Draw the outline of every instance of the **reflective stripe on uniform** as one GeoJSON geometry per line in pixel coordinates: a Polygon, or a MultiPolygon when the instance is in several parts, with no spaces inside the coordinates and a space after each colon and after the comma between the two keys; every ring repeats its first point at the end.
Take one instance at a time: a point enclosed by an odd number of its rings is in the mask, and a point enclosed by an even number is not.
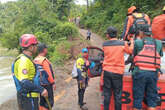
{"type": "Polygon", "coordinates": [[[33,98],[41,96],[39,95],[41,94],[34,92],[30,92],[32,93],[28,93],[27,96],[28,97],[33,97],[33,98]]]}

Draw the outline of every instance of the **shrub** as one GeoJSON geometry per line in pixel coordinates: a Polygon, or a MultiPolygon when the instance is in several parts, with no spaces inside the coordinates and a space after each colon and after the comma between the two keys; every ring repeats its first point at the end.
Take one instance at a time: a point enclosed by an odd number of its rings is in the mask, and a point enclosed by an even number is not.
{"type": "Polygon", "coordinates": [[[66,23],[61,23],[57,25],[54,29],[55,35],[53,38],[54,40],[58,39],[62,37],[63,38],[67,38],[71,36],[73,37],[78,36],[78,30],[75,25],[71,24],[72,23],[64,22],[66,23]]]}
{"type": "Polygon", "coordinates": [[[82,27],[88,28],[92,29],[92,31],[104,36],[104,32],[108,26],[112,26],[116,27],[119,31],[119,37],[122,32],[127,12],[127,9],[132,5],[134,5],[141,9],[140,10],[140,11],[147,14],[152,18],[162,13],[162,8],[165,4],[165,1],[163,1],[157,0],[159,1],[145,0],[134,1],[128,0],[107,0],[96,0],[93,5],[89,8],[88,12],[84,14],[81,18],[81,19],[80,23],[82,27]]]}
{"type": "Polygon", "coordinates": [[[71,56],[70,47],[73,45],[71,43],[65,40],[66,41],[63,41],[59,43],[54,47],[50,47],[50,49],[54,50],[52,51],[50,51],[49,56],[50,60],[54,63],[60,65],[61,63],[62,65],[64,61],[68,60],[71,56]],[[53,48],[55,49],[52,49],[53,48]]]}

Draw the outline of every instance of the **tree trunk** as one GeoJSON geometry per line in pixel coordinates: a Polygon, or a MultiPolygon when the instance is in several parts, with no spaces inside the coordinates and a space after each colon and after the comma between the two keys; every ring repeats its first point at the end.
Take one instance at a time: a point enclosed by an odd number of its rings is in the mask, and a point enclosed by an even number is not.
{"type": "Polygon", "coordinates": [[[87,0],[87,11],[89,7],[89,0],[87,0]]]}

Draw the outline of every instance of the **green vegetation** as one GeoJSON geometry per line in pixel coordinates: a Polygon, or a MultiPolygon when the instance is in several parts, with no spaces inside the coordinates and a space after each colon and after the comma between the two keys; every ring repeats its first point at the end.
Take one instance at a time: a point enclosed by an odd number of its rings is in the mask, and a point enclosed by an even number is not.
{"type": "Polygon", "coordinates": [[[93,29],[92,30],[93,32],[97,32],[99,34],[103,36],[104,32],[109,25],[114,26],[119,29],[120,35],[122,31],[127,13],[127,9],[131,6],[134,5],[138,7],[141,10],[139,11],[147,14],[152,18],[162,13],[161,8],[165,5],[165,1],[163,0],[94,0],[94,1],[93,5],[90,6],[87,12],[88,13],[85,13],[81,19],[81,25],[83,25],[87,28],[93,29]]]}
{"type": "Polygon", "coordinates": [[[3,47],[5,47],[9,49],[20,49],[19,42],[19,37],[23,34],[28,33],[33,34],[37,36],[40,42],[46,43],[49,47],[49,56],[55,63],[57,57],[58,61],[64,60],[68,58],[68,57],[67,53],[63,53],[59,52],[64,49],[68,49],[70,44],[69,45],[68,38],[71,37],[75,37],[79,35],[78,30],[73,23],[68,23],[68,17],[70,14],[70,9],[72,4],[74,4],[72,0],[19,0],[16,2],[8,2],[4,4],[0,4],[0,43],[1,43],[3,47]],[[58,48],[60,47],[64,47],[60,50],[58,48]],[[60,45],[63,44],[62,46],[60,45]]]}

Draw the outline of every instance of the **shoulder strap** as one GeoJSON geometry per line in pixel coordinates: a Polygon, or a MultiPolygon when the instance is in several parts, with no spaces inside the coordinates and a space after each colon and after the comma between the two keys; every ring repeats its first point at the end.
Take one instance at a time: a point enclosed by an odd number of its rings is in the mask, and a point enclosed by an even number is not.
{"type": "Polygon", "coordinates": [[[154,39],[155,51],[155,67],[156,65],[156,56],[157,58],[156,54],[157,56],[156,52],[157,54],[157,49],[156,40],[154,39]]]}
{"type": "Polygon", "coordinates": [[[145,40],[143,39],[142,38],[143,45],[142,49],[143,49],[145,44],[145,40]]]}
{"type": "Polygon", "coordinates": [[[132,14],[133,18],[136,19],[137,19],[136,15],[134,14],[132,14]]]}

